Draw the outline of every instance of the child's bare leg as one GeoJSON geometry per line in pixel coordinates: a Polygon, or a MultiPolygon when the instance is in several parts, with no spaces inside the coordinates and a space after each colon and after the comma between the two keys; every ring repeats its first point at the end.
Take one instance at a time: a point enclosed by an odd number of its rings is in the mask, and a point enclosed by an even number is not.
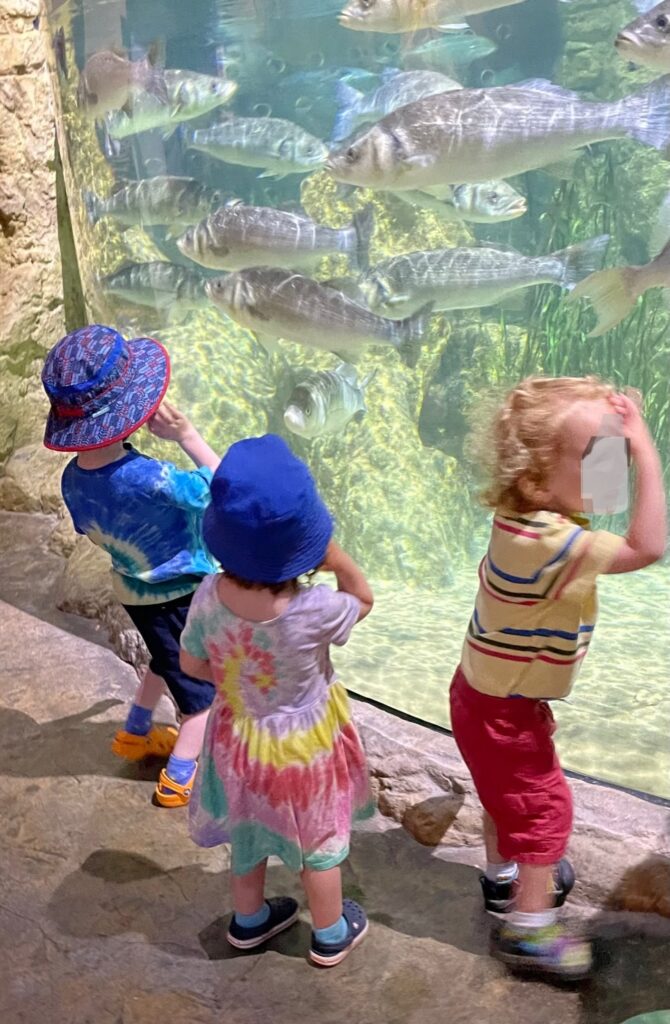
{"type": "Polygon", "coordinates": [[[497,831],[493,819],[487,811],[483,811],[483,828],[487,862],[490,864],[502,864],[505,860],[499,852],[497,843],[498,843],[497,831]]]}
{"type": "Polygon", "coordinates": [[[191,715],[186,715],[182,717],[178,736],[175,744],[173,753],[176,758],[183,760],[193,761],[197,759],[201,753],[209,711],[208,707],[204,710],[191,715]]]}
{"type": "Polygon", "coordinates": [[[517,862],[505,860],[498,848],[498,839],[496,827],[493,819],[488,812],[483,811],[483,828],[487,862],[486,875],[491,881],[511,881],[517,876],[517,862]]]}
{"type": "Polygon", "coordinates": [[[134,704],[139,707],[153,711],[162,695],[166,692],[166,687],[163,678],[154,673],[151,669],[147,667],[135,695],[134,704]]]}
{"type": "Polygon", "coordinates": [[[235,914],[246,916],[254,915],[264,907],[264,892],[267,860],[263,860],[250,872],[244,875],[233,875],[231,884],[235,914]]]}
{"type": "Polygon", "coordinates": [[[542,913],[553,908],[555,899],[554,892],[554,886],[552,880],[556,865],[519,864],[519,888],[516,900],[515,910],[519,913],[530,914],[542,913]]]}
{"type": "Polygon", "coordinates": [[[308,901],[314,930],[329,928],[338,922],[342,916],[342,891],[340,866],[336,866],[328,870],[320,871],[305,868],[301,875],[308,901]]]}

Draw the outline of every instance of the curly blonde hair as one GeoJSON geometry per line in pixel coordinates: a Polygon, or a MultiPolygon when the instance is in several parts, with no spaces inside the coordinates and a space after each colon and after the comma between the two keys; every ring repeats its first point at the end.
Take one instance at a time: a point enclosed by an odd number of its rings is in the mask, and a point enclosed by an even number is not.
{"type": "Polygon", "coordinates": [[[477,403],[470,413],[477,417],[468,447],[469,454],[488,475],[489,483],[481,495],[482,502],[492,508],[502,505],[516,512],[529,511],[529,504],[520,487],[521,478],[540,489],[544,485],[561,452],[561,429],[567,409],[577,401],[606,399],[612,396],[617,389],[595,376],[548,378],[533,376],[526,378],[508,392],[501,404],[499,397],[477,403]]]}

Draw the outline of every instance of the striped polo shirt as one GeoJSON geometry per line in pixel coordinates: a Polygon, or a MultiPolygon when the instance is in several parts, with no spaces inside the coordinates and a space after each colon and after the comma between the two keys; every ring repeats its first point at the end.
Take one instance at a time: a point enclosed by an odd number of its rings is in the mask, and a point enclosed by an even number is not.
{"type": "Polygon", "coordinates": [[[568,695],[591,640],[597,616],[596,576],[608,568],[624,539],[607,531],[589,531],[587,520],[542,511],[519,515],[499,508],[495,513],[488,552],[479,566],[479,590],[462,653],[462,669],[468,681],[476,690],[495,696],[521,695],[533,698],[557,699],[568,695]]]}

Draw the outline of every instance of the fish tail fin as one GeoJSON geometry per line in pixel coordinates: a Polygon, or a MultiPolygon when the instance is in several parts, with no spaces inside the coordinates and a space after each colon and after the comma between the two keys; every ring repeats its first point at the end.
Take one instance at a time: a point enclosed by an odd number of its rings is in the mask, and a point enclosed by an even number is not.
{"type": "Polygon", "coordinates": [[[345,82],[339,81],[336,86],[336,99],[338,106],[338,110],[333,128],[332,141],[337,142],[349,136],[355,127],[363,94],[345,82]]]}
{"type": "Polygon", "coordinates": [[[375,224],[374,215],[374,210],[372,204],[368,204],[362,209],[356,212],[353,217],[353,224],[356,234],[356,247],[353,256],[356,265],[359,270],[366,270],[369,265],[369,248],[375,224]]]}
{"type": "Polygon", "coordinates": [[[666,150],[670,144],[670,75],[665,75],[638,92],[620,101],[625,114],[625,127],[631,137],[658,150],[666,150]]]}
{"type": "Polygon", "coordinates": [[[427,328],[429,319],[433,309],[433,303],[429,303],[410,316],[399,322],[401,337],[398,350],[403,361],[410,369],[415,367],[419,359],[422,340],[427,328]]]}
{"type": "Polygon", "coordinates": [[[623,320],[631,311],[639,295],[637,267],[619,267],[594,273],[580,282],[567,299],[571,302],[583,297],[590,297],[597,319],[596,327],[590,332],[589,337],[600,336],[623,320]]]}
{"type": "Polygon", "coordinates": [[[99,221],[103,214],[101,199],[96,194],[89,190],[83,190],[83,196],[84,202],[89,222],[93,227],[99,221]]]}
{"type": "Polygon", "coordinates": [[[559,282],[564,288],[571,290],[577,283],[602,267],[606,252],[610,239],[610,235],[601,235],[573,245],[554,253],[553,257],[561,262],[562,272],[559,282]]]}

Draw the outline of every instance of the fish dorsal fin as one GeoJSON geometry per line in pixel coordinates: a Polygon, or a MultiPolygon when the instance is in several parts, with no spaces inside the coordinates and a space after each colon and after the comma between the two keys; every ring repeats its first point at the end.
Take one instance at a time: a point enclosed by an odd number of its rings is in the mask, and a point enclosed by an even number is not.
{"type": "Polygon", "coordinates": [[[472,247],[472,248],[483,249],[487,249],[512,255],[519,256],[524,256],[519,250],[512,246],[502,243],[478,239],[472,247]]]}
{"type": "Polygon", "coordinates": [[[548,80],[539,78],[533,78],[520,81],[509,87],[515,89],[529,89],[533,91],[542,92],[560,98],[573,100],[581,97],[575,92],[565,88],[548,80]]]}
{"type": "Polygon", "coordinates": [[[670,238],[670,191],[665,197],[658,212],[656,220],[651,233],[649,244],[649,254],[652,259],[659,255],[666,246],[670,238]]]}
{"type": "Polygon", "coordinates": [[[356,368],[348,362],[342,362],[336,367],[335,372],[350,383],[356,385],[358,381],[358,377],[356,368]]]}

